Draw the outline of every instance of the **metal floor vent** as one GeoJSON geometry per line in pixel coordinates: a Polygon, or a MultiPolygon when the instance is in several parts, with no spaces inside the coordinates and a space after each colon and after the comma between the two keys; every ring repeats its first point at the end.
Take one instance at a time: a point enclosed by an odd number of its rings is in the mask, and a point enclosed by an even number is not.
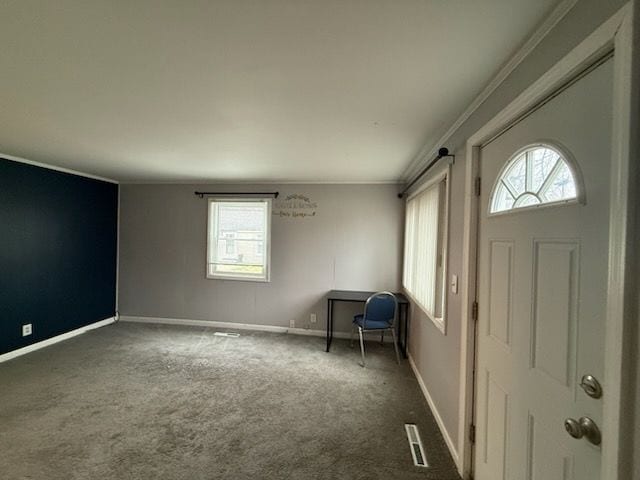
{"type": "Polygon", "coordinates": [[[228,337],[235,338],[239,337],[240,335],[239,333],[229,332],[214,332],[214,336],[228,337]]]}
{"type": "Polygon", "coordinates": [[[416,424],[405,424],[405,428],[407,435],[409,443],[412,456],[413,457],[414,465],[422,467],[428,467],[428,465],[423,446],[416,424]]]}

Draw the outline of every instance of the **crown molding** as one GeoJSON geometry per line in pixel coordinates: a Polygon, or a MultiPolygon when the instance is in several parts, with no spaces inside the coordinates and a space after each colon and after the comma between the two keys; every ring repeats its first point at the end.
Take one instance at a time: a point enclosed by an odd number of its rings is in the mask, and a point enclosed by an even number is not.
{"type": "Polygon", "coordinates": [[[436,142],[425,144],[419,152],[409,164],[402,176],[403,182],[409,182],[416,176],[425,163],[435,157],[439,148],[445,146],[447,142],[453,135],[470,117],[497,89],[504,81],[539,44],[576,4],[579,0],[562,0],[542,22],[528,39],[502,67],[482,91],[448,129],[436,142]]]}
{"type": "Polygon", "coordinates": [[[404,183],[402,180],[370,181],[365,180],[361,181],[320,181],[298,180],[284,180],[280,181],[276,180],[212,180],[203,179],[199,180],[164,181],[142,180],[119,181],[120,185],[400,185],[404,183]]]}
{"type": "Polygon", "coordinates": [[[39,162],[34,161],[20,157],[0,153],[0,159],[8,160],[35,166],[64,173],[75,175],[111,183],[117,184],[120,183],[116,180],[87,173],[39,162]]]}

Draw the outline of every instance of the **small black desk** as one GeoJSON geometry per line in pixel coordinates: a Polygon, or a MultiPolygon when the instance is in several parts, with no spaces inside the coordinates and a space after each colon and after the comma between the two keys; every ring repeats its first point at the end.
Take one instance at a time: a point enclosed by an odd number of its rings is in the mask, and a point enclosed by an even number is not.
{"type": "MultiPolygon", "coordinates": [[[[368,298],[377,292],[340,290],[331,290],[327,295],[327,322],[326,345],[326,352],[329,352],[333,336],[333,303],[339,301],[344,302],[352,302],[365,303],[368,298]]],[[[407,358],[407,354],[409,322],[408,310],[409,302],[407,298],[401,293],[394,293],[397,300],[399,309],[396,327],[397,336],[404,358],[407,358]]]]}

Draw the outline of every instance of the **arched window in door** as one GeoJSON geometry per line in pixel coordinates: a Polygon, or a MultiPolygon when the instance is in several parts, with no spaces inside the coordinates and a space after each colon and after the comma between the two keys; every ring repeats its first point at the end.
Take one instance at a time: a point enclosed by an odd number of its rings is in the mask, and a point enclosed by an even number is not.
{"type": "Polygon", "coordinates": [[[539,144],[527,147],[516,152],[506,164],[498,178],[492,192],[490,204],[490,213],[495,214],[523,208],[571,202],[582,200],[582,188],[579,182],[577,171],[575,166],[571,164],[558,148],[545,144],[539,144]]]}

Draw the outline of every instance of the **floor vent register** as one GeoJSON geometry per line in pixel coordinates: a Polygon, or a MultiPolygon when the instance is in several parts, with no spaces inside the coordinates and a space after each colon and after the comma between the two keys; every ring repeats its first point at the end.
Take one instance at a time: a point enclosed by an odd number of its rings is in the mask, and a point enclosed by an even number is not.
{"type": "Polygon", "coordinates": [[[405,424],[405,428],[409,443],[414,463],[417,466],[423,467],[427,467],[428,465],[423,446],[419,433],[417,426],[414,424],[405,424]]]}

